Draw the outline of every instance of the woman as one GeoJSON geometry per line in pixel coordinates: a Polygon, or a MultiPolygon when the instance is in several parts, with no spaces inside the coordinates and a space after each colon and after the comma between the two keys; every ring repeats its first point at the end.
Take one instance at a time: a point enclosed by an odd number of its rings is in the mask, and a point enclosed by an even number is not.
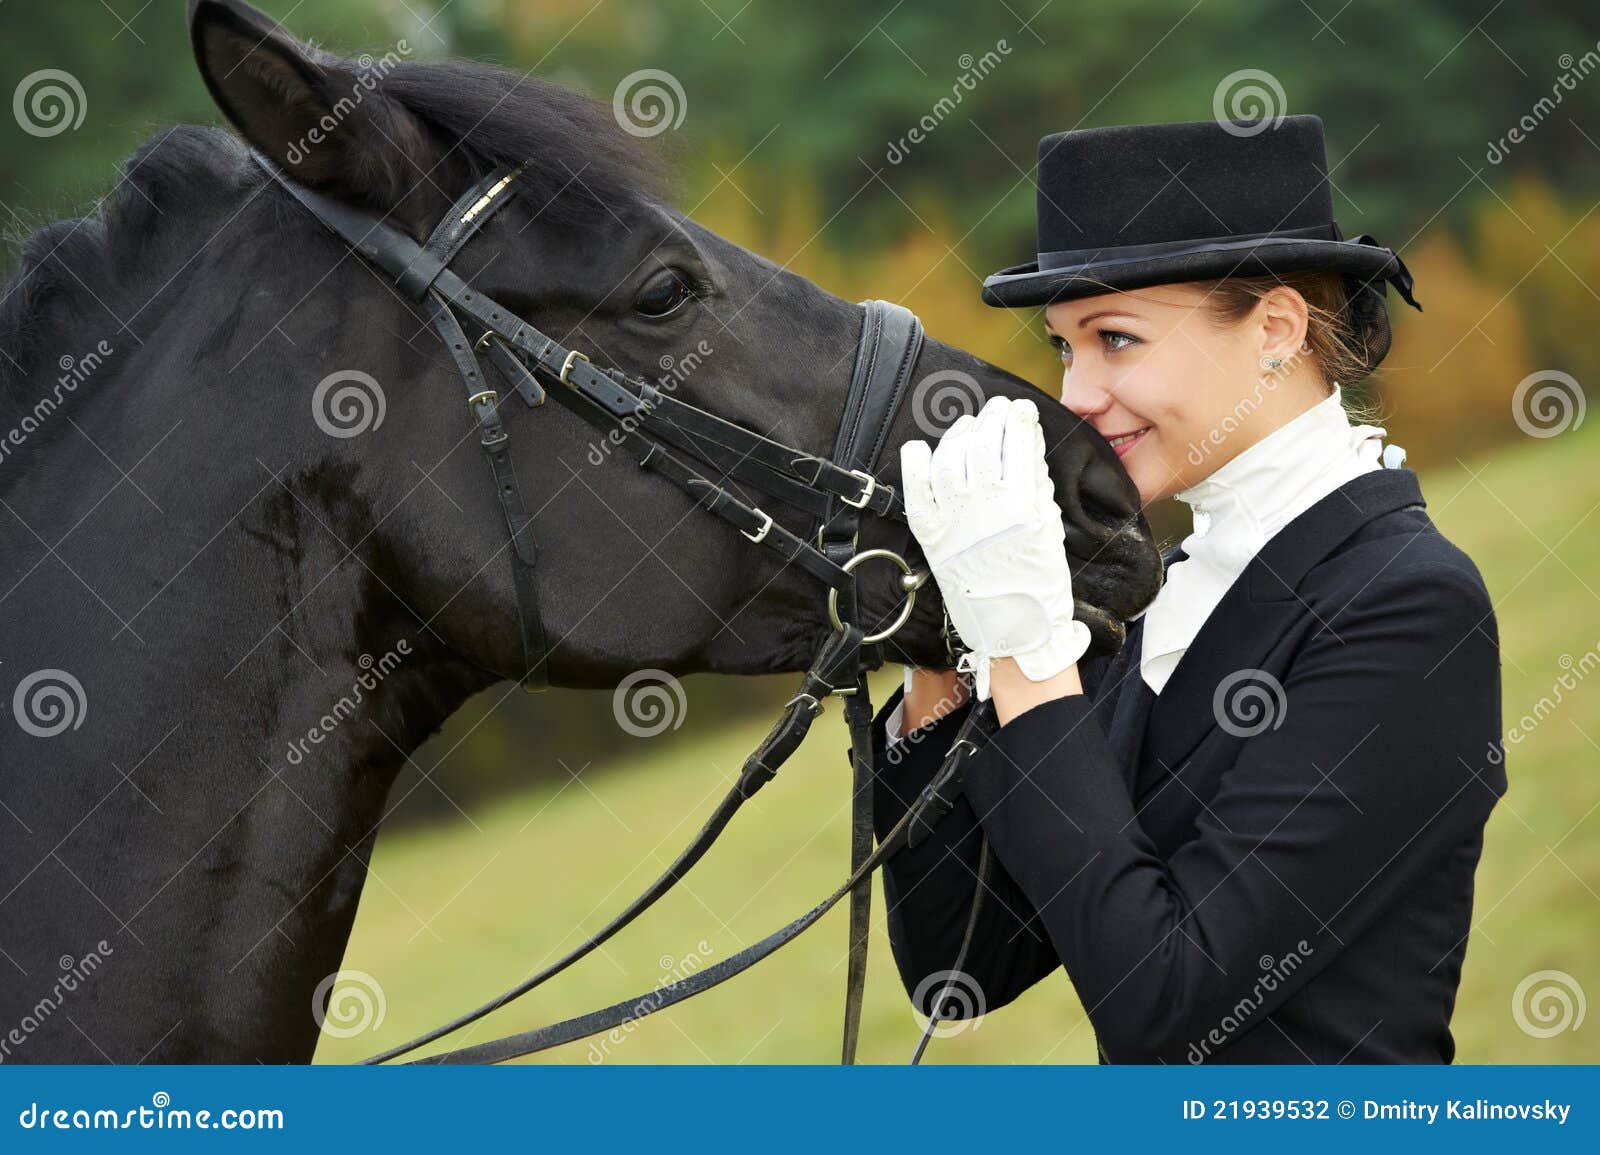
{"type": "Polygon", "coordinates": [[[1473,879],[1486,819],[1503,790],[1498,643],[1494,610],[1473,562],[1432,526],[1416,478],[1378,428],[1348,420],[1342,386],[1369,373],[1389,348],[1384,283],[1414,305],[1404,264],[1369,238],[1344,241],[1332,217],[1320,119],[1302,116],[1267,122],[1161,125],[1075,131],[1044,138],[1039,149],[1039,260],[989,277],[984,299],[1002,307],[1039,306],[1064,365],[1062,403],[1110,440],[1146,504],[1171,496],[1192,507],[1194,530],[1167,558],[1167,581],[1114,656],[1080,664],[1089,640],[1074,614],[1070,569],[1033,404],[998,398],[954,423],[936,447],[913,441],[901,452],[908,514],[967,650],[956,672],[915,670],[877,718],[877,820],[882,837],[929,781],[975,694],[993,700],[1000,728],[964,774],[964,797],[931,837],[884,868],[891,940],[902,978],[925,1014],[998,1007],[1064,965],[1109,1062],[1450,1062],[1455,1050],[1449,1024],[1471,922],[1473,879]],[[980,872],[985,897],[962,955],[980,872]]]}

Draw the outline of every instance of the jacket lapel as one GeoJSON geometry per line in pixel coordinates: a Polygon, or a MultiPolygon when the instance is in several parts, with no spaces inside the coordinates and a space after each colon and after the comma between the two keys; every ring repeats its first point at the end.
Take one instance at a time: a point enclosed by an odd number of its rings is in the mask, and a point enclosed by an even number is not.
{"type": "MultiPolygon", "coordinates": [[[[1354,478],[1307,509],[1265,543],[1207,618],[1157,697],[1144,688],[1150,701],[1140,709],[1133,682],[1143,687],[1135,648],[1130,659],[1132,675],[1117,706],[1130,699],[1126,716],[1113,721],[1114,730],[1148,721],[1147,748],[1138,757],[1139,734],[1121,737],[1141,765],[1155,758],[1174,770],[1218,721],[1214,699],[1224,680],[1241,671],[1258,668],[1265,655],[1297,617],[1308,611],[1296,592],[1304,575],[1365,523],[1402,507],[1425,506],[1415,472],[1404,469],[1378,469],[1354,478]]],[[[1175,549],[1169,565],[1186,557],[1181,549],[1175,549]]],[[[1132,630],[1123,651],[1134,649],[1132,630]]],[[[1137,767],[1128,767],[1131,782],[1137,767]]]]}

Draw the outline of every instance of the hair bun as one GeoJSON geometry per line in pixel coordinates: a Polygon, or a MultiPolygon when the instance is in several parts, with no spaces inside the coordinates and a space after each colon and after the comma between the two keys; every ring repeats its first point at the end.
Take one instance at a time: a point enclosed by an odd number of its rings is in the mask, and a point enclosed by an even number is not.
{"type": "Polygon", "coordinates": [[[1367,279],[1346,275],[1344,279],[1349,324],[1354,336],[1355,346],[1352,351],[1359,359],[1363,367],[1361,379],[1371,374],[1388,354],[1392,344],[1392,331],[1386,305],[1386,281],[1367,279]]]}

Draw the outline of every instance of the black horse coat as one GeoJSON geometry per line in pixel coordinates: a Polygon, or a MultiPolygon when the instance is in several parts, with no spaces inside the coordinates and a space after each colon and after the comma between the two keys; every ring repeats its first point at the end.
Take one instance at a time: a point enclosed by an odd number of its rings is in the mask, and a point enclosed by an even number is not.
{"type": "MultiPolygon", "coordinates": [[[[1121,650],[1080,667],[1086,692],[1039,705],[1006,724],[966,770],[963,799],[924,844],[893,857],[883,870],[891,945],[903,980],[926,1014],[938,973],[954,967],[974,892],[982,829],[992,848],[988,891],[962,980],[991,1011],[1064,964],[1109,1062],[1449,1062],[1455,1053],[1450,1021],[1470,927],[1474,876],[1487,817],[1504,790],[1498,631],[1492,605],[1475,564],[1432,525],[1413,471],[1381,469],[1355,478],[1305,511],[1266,543],[1208,618],[1158,697],[1138,673],[1142,621],[1135,621],[1121,650]]],[[[875,720],[876,821],[881,839],[930,779],[966,711],[965,706],[885,751],[884,721],[903,695],[897,690],[875,720]]],[[[1056,1043],[1068,1028],[1041,1023],[1041,1037],[1056,1043]]]]}

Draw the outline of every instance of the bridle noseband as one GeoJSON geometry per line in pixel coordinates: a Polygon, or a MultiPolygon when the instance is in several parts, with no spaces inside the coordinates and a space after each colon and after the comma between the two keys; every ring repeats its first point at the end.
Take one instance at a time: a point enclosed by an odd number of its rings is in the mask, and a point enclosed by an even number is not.
{"type": "MultiPolygon", "coordinates": [[[[421,246],[379,218],[299,185],[263,156],[252,158],[286,191],[421,307],[459,370],[511,541],[513,574],[524,655],[522,682],[530,691],[548,685],[550,650],[537,603],[537,549],[500,414],[501,395],[481,379],[480,352],[530,409],[552,396],[748,538],[819,579],[827,588],[830,633],[778,720],[693,841],[651,886],[583,944],[492,1001],[369,1062],[398,1057],[467,1025],[546,981],[604,943],[668,892],[705,854],[742,804],[771,779],[800,744],[830,694],[844,698],[853,773],[851,873],[844,885],[808,913],[728,960],[651,992],[648,1013],[692,996],[738,974],[797,936],[847,895],[850,899],[850,941],[842,1060],[853,1063],[865,980],[872,872],[904,845],[918,843],[959,797],[961,766],[980,751],[994,722],[990,703],[975,704],[933,782],[889,835],[874,847],[872,717],[863,649],[887,640],[909,620],[918,590],[929,577],[890,549],[857,550],[863,514],[905,522],[902,497],[875,474],[893,420],[917,363],[923,340],[921,323],[909,310],[883,301],[867,300],[847,399],[831,459],[794,449],[688,403],[641,379],[600,368],[464,281],[450,266],[467,242],[508,202],[520,169],[498,169],[459,198],[421,246]],[[880,559],[900,569],[901,610],[886,628],[866,634],[858,621],[857,568],[880,559]],[[818,529],[813,543],[730,491],[732,479],[810,516],[818,529]]],[[[421,1060],[425,1062],[498,1062],[607,1030],[641,1015],[641,999],[634,999],[562,1023],[421,1060]]],[[[938,1016],[934,1016],[916,1052],[919,1058],[938,1016]]],[[[980,909],[974,902],[968,938],[980,909]]]]}

